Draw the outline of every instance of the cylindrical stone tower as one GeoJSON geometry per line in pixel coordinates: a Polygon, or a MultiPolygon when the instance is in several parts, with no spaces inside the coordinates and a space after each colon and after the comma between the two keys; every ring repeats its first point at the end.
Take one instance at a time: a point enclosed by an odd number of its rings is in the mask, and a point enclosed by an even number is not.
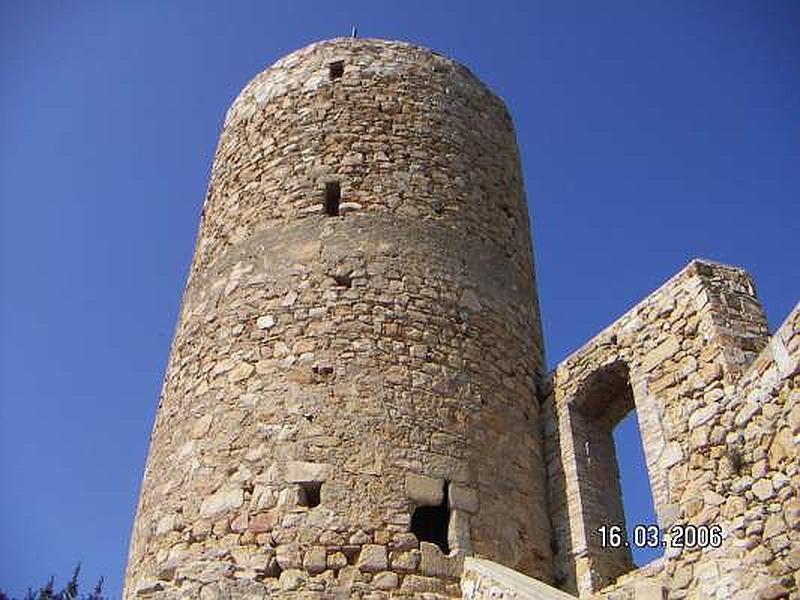
{"type": "Polygon", "coordinates": [[[130,550],[125,597],[261,597],[302,592],[304,598],[412,596],[427,591],[456,597],[463,555],[478,554],[547,581],[553,575],[537,391],[545,370],[526,204],[513,128],[505,105],[465,68],[432,51],[402,43],[363,39],[339,39],[313,44],[280,60],[249,83],[228,112],[214,164],[193,261],[154,428],[130,550]]]}

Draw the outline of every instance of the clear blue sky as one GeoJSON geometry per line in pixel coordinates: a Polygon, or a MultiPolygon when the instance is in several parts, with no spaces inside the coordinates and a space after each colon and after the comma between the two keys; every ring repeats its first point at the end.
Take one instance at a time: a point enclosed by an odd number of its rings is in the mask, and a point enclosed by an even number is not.
{"type": "MultiPolygon", "coordinates": [[[[119,596],[130,530],[153,418],[218,133],[226,108],[249,78],[283,55],[315,40],[348,34],[354,23],[362,36],[401,39],[428,46],[462,61],[507,101],[516,124],[531,211],[549,364],[560,361],[697,255],[745,267],[752,273],[774,328],[800,297],[798,234],[800,166],[800,4],[793,0],[546,2],[188,2],[49,2],[4,0],[0,5],[0,488],[0,586],[16,595],[54,574],[62,582],[79,558],[84,562],[87,583],[104,573],[112,595],[119,596]]],[[[633,491],[626,500],[642,504],[633,491]]]]}

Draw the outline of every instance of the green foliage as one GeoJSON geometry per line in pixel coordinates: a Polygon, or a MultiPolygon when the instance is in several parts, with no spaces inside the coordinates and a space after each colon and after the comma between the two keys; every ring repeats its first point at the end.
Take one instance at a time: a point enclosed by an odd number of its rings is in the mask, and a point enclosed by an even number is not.
{"type": "MultiPolygon", "coordinates": [[[[74,571],[72,576],[65,587],[60,591],[55,591],[55,587],[54,578],[51,576],[46,585],[42,587],[35,593],[29,588],[23,600],[106,600],[102,593],[102,589],[104,581],[103,577],[100,578],[93,591],[87,595],[79,596],[79,585],[78,580],[81,566],[79,562],[74,571]]],[[[0,600],[16,600],[6,594],[0,589],[0,600]]]]}

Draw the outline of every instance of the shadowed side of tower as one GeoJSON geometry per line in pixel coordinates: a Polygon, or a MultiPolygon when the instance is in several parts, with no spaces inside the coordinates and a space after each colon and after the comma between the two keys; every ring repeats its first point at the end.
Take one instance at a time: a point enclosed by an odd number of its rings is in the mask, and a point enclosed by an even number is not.
{"type": "Polygon", "coordinates": [[[339,39],[315,44],[287,56],[250,82],[229,110],[218,148],[194,257],[153,433],[130,551],[125,595],[148,597],[290,594],[301,591],[348,597],[368,592],[457,595],[463,556],[478,554],[549,582],[552,564],[537,394],[544,364],[527,210],[513,128],[504,104],[465,68],[433,52],[403,43],[361,39],[339,39]]]}

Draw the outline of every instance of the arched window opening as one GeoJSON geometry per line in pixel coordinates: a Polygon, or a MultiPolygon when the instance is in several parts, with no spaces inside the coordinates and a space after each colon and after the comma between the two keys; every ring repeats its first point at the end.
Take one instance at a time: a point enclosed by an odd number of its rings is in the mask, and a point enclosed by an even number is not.
{"type": "MultiPolygon", "coordinates": [[[[621,362],[616,362],[599,369],[584,381],[570,408],[577,472],[577,480],[580,491],[587,554],[591,563],[592,589],[598,590],[615,582],[617,578],[635,568],[631,550],[632,546],[626,521],[620,477],[618,456],[631,453],[627,445],[616,444],[612,433],[627,414],[634,413],[635,406],[627,366],[621,362]]],[[[640,476],[641,484],[650,487],[645,471],[644,477],[640,476]]]]}

